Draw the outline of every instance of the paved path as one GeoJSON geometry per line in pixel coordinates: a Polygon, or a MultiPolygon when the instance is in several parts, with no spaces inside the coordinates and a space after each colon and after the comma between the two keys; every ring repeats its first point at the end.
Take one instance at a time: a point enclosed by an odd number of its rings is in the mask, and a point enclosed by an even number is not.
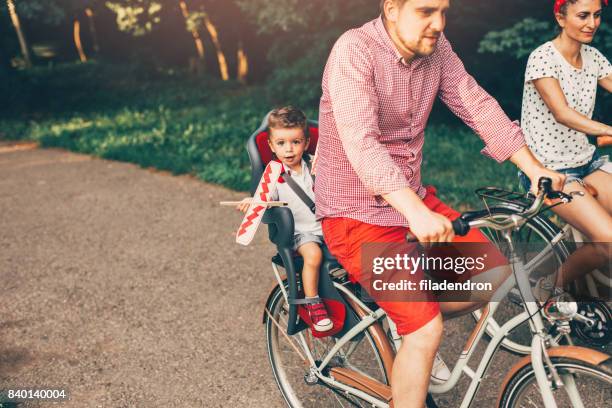
{"type": "MultiPolygon", "coordinates": [[[[261,319],[263,301],[273,281],[268,261],[273,251],[264,233],[259,233],[253,244],[245,249],[233,243],[233,233],[241,217],[232,209],[218,207],[217,202],[241,198],[241,194],[185,177],[145,170],[133,165],[102,160],[58,150],[11,147],[0,143],[0,283],[3,289],[0,301],[0,386],[68,387],[72,399],[59,407],[282,407],[267,359],[261,319]]],[[[499,379],[486,381],[485,394],[476,407],[492,407],[499,379]]],[[[471,325],[469,318],[447,324],[447,338],[471,325]]],[[[450,363],[462,345],[445,341],[444,353],[450,363]]],[[[505,354],[491,369],[494,378],[511,362],[505,354]]],[[[459,405],[455,394],[443,399],[449,408],[459,405]]]]}

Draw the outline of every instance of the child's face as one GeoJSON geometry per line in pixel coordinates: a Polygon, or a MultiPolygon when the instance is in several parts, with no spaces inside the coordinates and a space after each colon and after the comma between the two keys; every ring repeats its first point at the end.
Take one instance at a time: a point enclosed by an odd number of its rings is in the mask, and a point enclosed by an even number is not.
{"type": "Polygon", "coordinates": [[[291,169],[296,169],[301,166],[301,162],[303,154],[308,147],[309,142],[305,137],[303,129],[299,128],[285,128],[281,129],[271,129],[270,137],[268,142],[271,149],[282,163],[291,169]]]}

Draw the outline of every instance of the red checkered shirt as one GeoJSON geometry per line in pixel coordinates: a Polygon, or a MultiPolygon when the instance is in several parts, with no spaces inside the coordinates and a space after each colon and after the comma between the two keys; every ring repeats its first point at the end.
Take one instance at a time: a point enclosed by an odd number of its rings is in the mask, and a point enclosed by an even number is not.
{"type": "Polygon", "coordinates": [[[325,68],[322,85],[323,94],[320,103],[318,155],[317,159],[315,192],[318,218],[331,217],[347,217],[371,224],[387,226],[407,225],[406,219],[380,196],[408,187],[424,198],[425,191],[421,178],[422,150],[424,142],[424,130],[436,96],[440,98],[450,109],[479,135],[486,145],[482,152],[500,162],[504,161],[525,145],[524,137],[519,126],[509,120],[495,99],[485,92],[467,72],[446,38],[442,35],[434,52],[429,56],[406,63],[390,39],[380,17],[358,28],[350,30],[341,36],[333,47],[325,68]]]}

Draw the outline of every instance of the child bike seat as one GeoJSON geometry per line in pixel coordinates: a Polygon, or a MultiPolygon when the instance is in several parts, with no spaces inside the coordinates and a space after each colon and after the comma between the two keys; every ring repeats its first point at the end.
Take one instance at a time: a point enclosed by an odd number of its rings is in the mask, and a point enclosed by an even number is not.
{"type": "MultiPolygon", "coordinates": [[[[300,298],[299,289],[301,287],[300,274],[303,264],[302,258],[293,251],[294,221],[291,210],[286,207],[272,207],[267,209],[263,216],[262,223],[268,225],[268,235],[270,240],[276,247],[278,253],[271,259],[274,263],[284,268],[286,272],[288,289],[289,316],[287,331],[289,335],[295,334],[309,327],[298,317],[298,307],[290,302],[300,298]]],[[[260,126],[252,133],[247,142],[247,150],[251,165],[251,194],[254,194],[266,166],[273,158],[273,154],[268,144],[268,113],[263,119],[260,126]]],[[[338,301],[347,306],[342,297],[334,286],[330,274],[341,268],[338,262],[329,251],[325,245],[322,246],[324,257],[322,264],[318,290],[321,298],[338,301]]],[[[318,125],[316,121],[308,120],[308,129],[310,144],[307,153],[314,154],[318,140],[318,125]]],[[[341,331],[332,336],[340,337],[358,322],[357,316],[352,312],[350,307],[344,307],[347,311],[341,331]]]]}

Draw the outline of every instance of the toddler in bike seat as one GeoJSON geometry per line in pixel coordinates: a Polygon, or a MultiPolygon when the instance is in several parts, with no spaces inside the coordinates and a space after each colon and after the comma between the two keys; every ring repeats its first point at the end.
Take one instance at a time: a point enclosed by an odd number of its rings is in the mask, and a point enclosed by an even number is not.
{"type": "MultiPolygon", "coordinates": [[[[294,249],[303,259],[302,280],[305,297],[304,304],[308,312],[315,330],[321,332],[330,331],[333,327],[333,323],[329,317],[324,303],[318,296],[319,272],[323,257],[322,250],[320,246],[323,242],[322,229],[314,214],[314,187],[313,177],[311,173],[310,156],[304,155],[310,142],[308,131],[307,118],[301,110],[291,106],[274,109],[268,116],[268,126],[269,130],[268,143],[277,161],[282,162],[283,170],[272,199],[287,202],[294,219],[294,249]]],[[[246,197],[238,207],[241,211],[246,212],[252,199],[246,197]]]]}

